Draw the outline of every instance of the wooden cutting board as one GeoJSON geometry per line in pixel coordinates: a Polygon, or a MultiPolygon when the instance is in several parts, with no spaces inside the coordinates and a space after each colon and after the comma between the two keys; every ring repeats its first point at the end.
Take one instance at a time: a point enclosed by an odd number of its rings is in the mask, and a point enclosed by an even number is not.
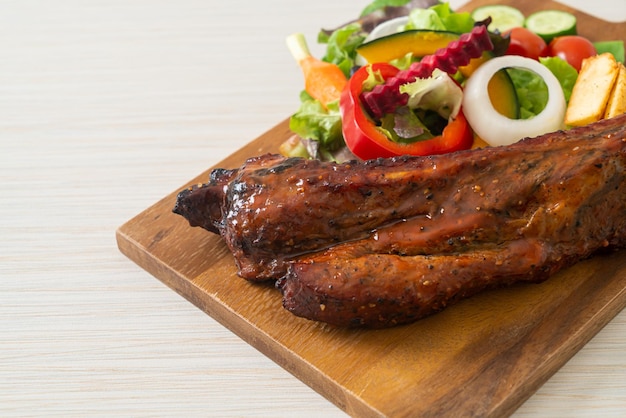
{"type": "MultiPolygon", "coordinates": [[[[581,263],[538,285],[520,285],[479,295],[412,325],[377,331],[340,329],[294,317],[282,308],[280,293],[270,285],[251,284],[237,277],[232,257],[219,237],[198,228],[190,228],[185,220],[171,212],[178,189],[121,226],[116,233],[119,248],[125,255],[352,416],[499,416],[511,414],[626,305],[626,252],[599,256],[581,263]]],[[[527,13],[543,8],[570,10],[579,16],[579,33],[595,39],[625,39],[625,25],[607,23],[550,1],[531,0],[523,2],[501,1],[497,3],[514,5],[527,13]]],[[[290,135],[286,120],[219,163],[219,167],[231,168],[239,166],[246,158],[266,152],[276,152],[279,144],[290,135]]],[[[188,183],[207,182],[210,169],[188,183]]],[[[467,9],[494,2],[477,0],[468,5],[467,9]]]]}

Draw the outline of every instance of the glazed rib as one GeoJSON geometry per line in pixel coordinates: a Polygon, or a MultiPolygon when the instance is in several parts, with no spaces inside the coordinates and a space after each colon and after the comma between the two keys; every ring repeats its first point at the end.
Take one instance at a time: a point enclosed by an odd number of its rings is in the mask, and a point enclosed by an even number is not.
{"type": "Polygon", "coordinates": [[[405,157],[339,164],[266,155],[250,159],[237,170],[216,170],[206,185],[192,187],[180,193],[175,210],[193,224],[221,234],[233,254],[241,276],[249,280],[276,280],[283,294],[283,305],[294,314],[343,326],[383,327],[411,322],[482,290],[522,281],[539,281],[603,248],[626,247],[626,115],[584,127],[523,140],[510,146],[480,149],[429,157],[405,157]]]}
{"type": "Polygon", "coordinates": [[[313,257],[295,262],[290,266],[288,274],[276,283],[283,293],[283,306],[295,315],[340,326],[355,327],[383,328],[412,322],[441,310],[459,300],[466,298],[486,289],[524,281],[533,282],[545,279],[558,265],[547,263],[549,250],[545,244],[531,239],[522,239],[461,253],[411,256],[401,256],[393,254],[369,253],[355,257],[339,258],[332,252],[321,257],[313,257]]]}
{"type": "Polygon", "coordinates": [[[406,157],[340,164],[268,155],[252,158],[237,170],[216,170],[206,185],[181,192],[175,210],[192,223],[221,234],[237,259],[243,277],[253,280],[277,278],[283,276],[291,259],[341,243],[375,236],[371,231],[395,230],[392,241],[401,236],[408,242],[392,244],[391,252],[413,254],[454,250],[465,243],[490,242],[505,234],[515,234],[537,210],[554,210],[553,206],[564,200],[569,209],[586,204],[577,189],[582,187],[600,193],[609,186],[601,184],[604,180],[618,184],[623,175],[623,160],[624,116],[586,127],[525,140],[511,146],[467,151],[449,155],[425,157],[406,157]],[[417,225],[415,229],[406,230],[401,224],[408,220],[417,225]],[[587,181],[575,184],[570,181],[583,175],[587,181]]]}

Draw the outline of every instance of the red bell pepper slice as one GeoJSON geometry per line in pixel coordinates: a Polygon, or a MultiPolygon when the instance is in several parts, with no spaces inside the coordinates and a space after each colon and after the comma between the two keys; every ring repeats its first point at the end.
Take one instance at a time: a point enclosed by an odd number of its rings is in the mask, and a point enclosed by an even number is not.
{"type": "MultiPolygon", "coordinates": [[[[392,141],[382,132],[377,128],[376,124],[365,111],[361,101],[363,83],[369,77],[368,66],[363,66],[351,77],[340,98],[340,106],[342,117],[342,129],[345,141],[352,153],[363,160],[408,155],[422,156],[447,153],[471,148],[473,141],[473,133],[470,127],[461,111],[444,129],[441,135],[431,139],[409,143],[400,143],[392,141]]],[[[394,77],[400,70],[391,64],[383,63],[373,63],[370,71],[379,72],[383,79],[394,77]]]]}

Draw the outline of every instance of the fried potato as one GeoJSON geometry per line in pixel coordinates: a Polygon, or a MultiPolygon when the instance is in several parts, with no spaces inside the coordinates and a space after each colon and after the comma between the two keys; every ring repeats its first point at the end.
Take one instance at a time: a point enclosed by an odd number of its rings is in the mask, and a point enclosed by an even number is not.
{"type": "Polygon", "coordinates": [[[626,67],[621,63],[619,63],[618,75],[614,83],[613,89],[611,94],[605,111],[604,118],[606,119],[626,113],[626,67]]]}
{"type": "Polygon", "coordinates": [[[618,74],[619,67],[617,62],[612,54],[608,53],[605,53],[584,59],[579,75],[572,92],[564,121],[566,125],[575,126],[582,126],[599,120],[604,116],[608,101],[618,74]]]}

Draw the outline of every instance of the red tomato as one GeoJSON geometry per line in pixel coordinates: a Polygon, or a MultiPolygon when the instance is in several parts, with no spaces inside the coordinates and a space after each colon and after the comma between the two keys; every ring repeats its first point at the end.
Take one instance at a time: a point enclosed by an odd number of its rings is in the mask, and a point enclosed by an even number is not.
{"type": "Polygon", "coordinates": [[[581,64],[584,59],[597,54],[596,49],[591,41],[581,36],[575,35],[555,37],[549,44],[549,56],[556,56],[566,61],[578,71],[580,71],[581,64]]]}
{"type": "Polygon", "coordinates": [[[541,57],[548,55],[548,47],[545,41],[538,35],[523,27],[516,27],[504,33],[504,35],[510,35],[510,44],[506,52],[507,55],[518,55],[537,60],[541,57]]]}

